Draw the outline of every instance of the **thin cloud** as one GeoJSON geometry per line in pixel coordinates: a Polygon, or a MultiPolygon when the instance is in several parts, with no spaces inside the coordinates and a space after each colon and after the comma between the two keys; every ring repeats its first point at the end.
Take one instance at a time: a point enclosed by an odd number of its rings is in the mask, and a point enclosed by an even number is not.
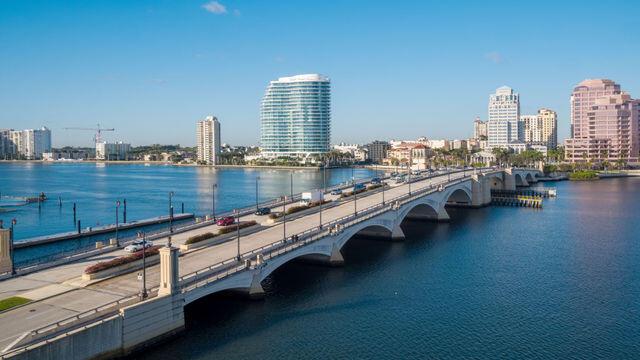
{"type": "Polygon", "coordinates": [[[498,64],[502,62],[503,61],[503,57],[500,53],[496,51],[491,51],[493,52],[489,52],[484,55],[484,58],[496,64],[498,64]]]}
{"type": "Polygon", "coordinates": [[[212,1],[207,3],[202,6],[205,10],[211,13],[219,15],[222,14],[226,14],[227,12],[226,6],[225,6],[217,1],[212,1]]]}

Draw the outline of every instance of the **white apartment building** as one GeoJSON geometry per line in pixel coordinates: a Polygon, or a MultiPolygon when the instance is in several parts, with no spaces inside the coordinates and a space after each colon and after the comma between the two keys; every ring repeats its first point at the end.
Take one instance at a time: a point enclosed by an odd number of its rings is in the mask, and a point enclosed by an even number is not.
{"type": "Polygon", "coordinates": [[[504,86],[497,89],[495,93],[490,95],[488,110],[489,118],[487,124],[487,128],[488,146],[490,149],[498,147],[506,148],[511,143],[522,139],[522,135],[519,131],[520,105],[519,98],[519,94],[514,92],[510,87],[504,86]]]}
{"type": "Polygon", "coordinates": [[[0,158],[21,158],[29,160],[39,160],[43,158],[43,153],[51,152],[51,132],[48,128],[44,127],[40,129],[14,130],[0,130],[0,158]]]}
{"type": "Polygon", "coordinates": [[[487,126],[487,122],[483,121],[478,117],[474,120],[474,130],[473,139],[479,140],[488,136],[487,126]]]}
{"type": "Polygon", "coordinates": [[[117,161],[128,160],[128,153],[130,152],[131,146],[130,144],[122,142],[109,143],[105,141],[96,142],[96,160],[102,160],[117,161]]]}
{"type": "Polygon", "coordinates": [[[220,150],[221,146],[220,128],[220,124],[218,120],[215,116],[207,116],[205,119],[197,123],[196,139],[197,151],[197,160],[208,165],[215,165],[219,163],[220,150]]]}

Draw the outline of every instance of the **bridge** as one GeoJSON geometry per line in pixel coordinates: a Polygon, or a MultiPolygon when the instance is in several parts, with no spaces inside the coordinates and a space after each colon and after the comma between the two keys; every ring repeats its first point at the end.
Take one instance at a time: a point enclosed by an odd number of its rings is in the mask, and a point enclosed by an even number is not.
{"type": "MultiPolygon", "coordinates": [[[[84,359],[93,357],[125,354],[183,330],[185,307],[197,300],[222,291],[236,291],[257,299],[265,295],[261,283],[278,268],[294,260],[338,266],[344,263],[341,250],[354,236],[361,235],[397,241],[405,239],[401,225],[406,218],[430,221],[449,221],[448,207],[482,207],[491,204],[491,190],[514,190],[519,186],[526,186],[536,182],[541,173],[531,169],[489,169],[463,170],[428,176],[417,176],[407,182],[390,187],[368,191],[307,210],[287,221],[250,229],[243,229],[242,237],[231,234],[222,242],[183,252],[175,246],[161,248],[159,265],[148,268],[148,278],[151,289],[149,298],[140,299],[137,293],[136,269],[92,285],[111,290],[127,288],[132,289],[102,301],[98,306],[60,318],[48,316],[36,321],[27,321],[29,310],[20,308],[0,314],[0,321],[6,329],[0,331],[1,358],[27,359],[44,358],[84,359]]],[[[71,292],[60,295],[69,298],[81,294],[71,292]]]]}

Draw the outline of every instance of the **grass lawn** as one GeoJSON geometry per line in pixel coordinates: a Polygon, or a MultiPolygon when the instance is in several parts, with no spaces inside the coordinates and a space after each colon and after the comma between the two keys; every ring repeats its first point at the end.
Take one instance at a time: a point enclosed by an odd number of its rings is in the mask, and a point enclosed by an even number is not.
{"type": "Polygon", "coordinates": [[[0,311],[2,311],[30,302],[31,300],[22,297],[16,296],[0,300],[0,311]]]}

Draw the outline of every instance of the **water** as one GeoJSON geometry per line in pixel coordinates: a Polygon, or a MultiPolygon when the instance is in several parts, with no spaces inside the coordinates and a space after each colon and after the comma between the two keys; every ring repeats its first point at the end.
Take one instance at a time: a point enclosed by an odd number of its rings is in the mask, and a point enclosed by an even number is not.
{"type": "Polygon", "coordinates": [[[319,359],[390,358],[398,359],[519,358],[525,359],[592,358],[619,359],[637,358],[640,351],[640,229],[637,217],[640,212],[640,177],[584,183],[558,182],[559,198],[546,200],[544,210],[504,207],[450,210],[452,222],[441,224],[413,222],[404,225],[408,239],[400,243],[355,239],[344,248],[345,267],[332,268],[296,263],[287,264],[265,281],[267,295],[264,300],[250,301],[222,295],[208,297],[188,306],[186,314],[187,330],[180,336],[134,356],[143,359],[249,359],[319,359]]]}
{"type": "MultiPolygon", "coordinates": [[[[214,169],[203,167],[166,166],[137,164],[53,163],[0,163],[0,192],[3,198],[7,196],[34,196],[43,191],[49,198],[39,210],[37,203],[24,206],[6,208],[14,211],[0,212],[0,218],[7,226],[14,217],[18,222],[15,228],[15,237],[17,241],[38,236],[72,231],[76,229],[73,218],[73,202],[77,204],[77,217],[81,222],[83,228],[115,223],[116,201],[127,199],[127,221],[145,219],[168,214],[168,193],[174,191],[173,203],[176,213],[181,211],[181,204],[184,203],[185,211],[200,214],[210,214],[212,210],[212,183],[218,184],[215,194],[216,212],[223,212],[255,204],[255,178],[259,177],[259,201],[271,199],[290,193],[290,174],[293,173],[293,193],[323,187],[323,172],[313,169],[287,170],[234,168],[226,169],[214,169]],[[58,197],[62,197],[62,208],[58,204],[58,197]]],[[[326,175],[327,186],[348,181],[352,176],[352,169],[329,169],[326,175]]],[[[371,177],[374,172],[366,169],[354,169],[355,178],[371,177]]],[[[120,207],[119,221],[123,220],[123,206],[120,207]]]]}

